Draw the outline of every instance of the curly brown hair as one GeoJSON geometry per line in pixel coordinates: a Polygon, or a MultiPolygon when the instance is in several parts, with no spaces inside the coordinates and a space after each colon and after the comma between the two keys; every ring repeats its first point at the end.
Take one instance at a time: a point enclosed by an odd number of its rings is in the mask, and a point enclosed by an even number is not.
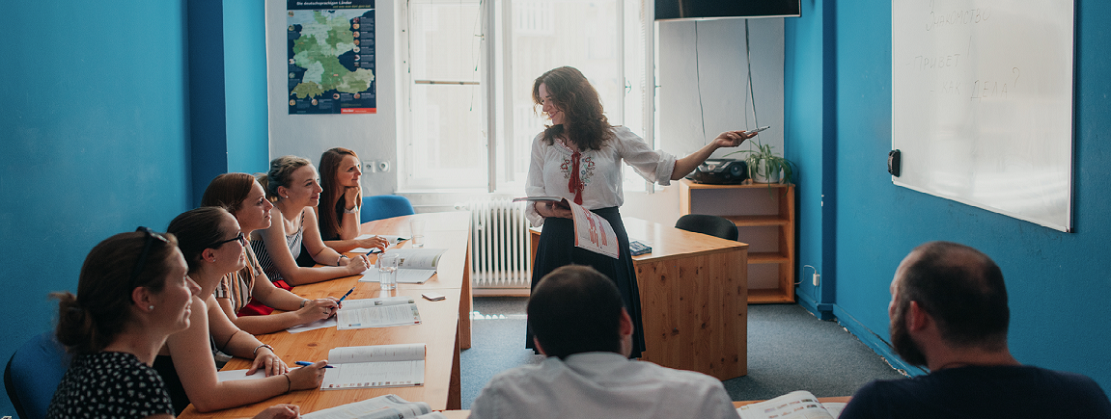
{"type": "Polygon", "coordinates": [[[547,126],[542,138],[552,145],[556,137],[564,133],[569,141],[574,144],[581,150],[598,150],[607,141],[614,136],[605,114],[597,92],[581,72],[573,67],[565,66],[547,71],[535,80],[532,95],[535,104],[542,105],[543,101],[539,93],[540,84],[544,84],[552,102],[564,115],[564,122],[560,125],[547,126]]]}

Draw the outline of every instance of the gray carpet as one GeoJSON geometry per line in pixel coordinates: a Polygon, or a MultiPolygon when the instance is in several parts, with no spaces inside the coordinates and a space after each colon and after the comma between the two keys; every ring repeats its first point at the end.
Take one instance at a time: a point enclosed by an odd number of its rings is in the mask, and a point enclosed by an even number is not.
{"type": "MultiPolygon", "coordinates": [[[[796,304],[749,305],[748,354],[748,375],[723,382],[733,400],[751,400],[768,399],[796,390],[807,390],[819,397],[852,395],[863,384],[876,379],[891,379],[902,377],[880,357],[835,322],[818,320],[796,304]]],[[[537,363],[543,358],[524,348],[526,298],[496,297],[474,298],[472,348],[461,352],[462,407],[467,410],[483,386],[498,372],[521,365],[537,363]]]]}

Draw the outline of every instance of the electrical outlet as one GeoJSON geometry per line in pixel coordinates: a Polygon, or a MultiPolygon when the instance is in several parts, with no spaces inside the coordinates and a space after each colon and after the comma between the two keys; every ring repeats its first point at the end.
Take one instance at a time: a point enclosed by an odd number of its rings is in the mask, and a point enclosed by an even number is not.
{"type": "Polygon", "coordinates": [[[383,172],[388,172],[390,169],[390,165],[388,161],[380,161],[378,162],[377,163],[378,167],[378,171],[383,172]]]}
{"type": "Polygon", "coordinates": [[[813,275],[813,284],[815,287],[819,286],[820,282],[820,273],[819,275],[816,271],[813,275]]]}

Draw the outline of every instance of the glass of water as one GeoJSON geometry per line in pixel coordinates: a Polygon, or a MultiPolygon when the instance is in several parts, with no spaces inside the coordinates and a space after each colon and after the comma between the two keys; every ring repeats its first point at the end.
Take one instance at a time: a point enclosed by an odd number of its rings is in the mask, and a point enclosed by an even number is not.
{"type": "Polygon", "coordinates": [[[416,248],[420,248],[424,246],[425,242],[425,237],[424,232],[425,224],[423,220],[415,219],[410,221],[411,233],[412,247],[416,248]]]}
{"type": "Polygon", "coordinates": [[[397,286],[397,271],[399,260],[398,254],[379,254],[376,264],[379,275],[379,282],[381,290],[394,290],[397,286]]]}

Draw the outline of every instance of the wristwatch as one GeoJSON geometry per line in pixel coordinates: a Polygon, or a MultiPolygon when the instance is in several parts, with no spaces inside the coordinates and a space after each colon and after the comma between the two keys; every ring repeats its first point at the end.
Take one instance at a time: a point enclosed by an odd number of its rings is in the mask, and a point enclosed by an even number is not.
{"type": "Polygon", "coordinates": [[[345,214],[358,214],[360,209],[358,206],[356,206],[350,209],[345,208],[344,211],[345,214]]]}

